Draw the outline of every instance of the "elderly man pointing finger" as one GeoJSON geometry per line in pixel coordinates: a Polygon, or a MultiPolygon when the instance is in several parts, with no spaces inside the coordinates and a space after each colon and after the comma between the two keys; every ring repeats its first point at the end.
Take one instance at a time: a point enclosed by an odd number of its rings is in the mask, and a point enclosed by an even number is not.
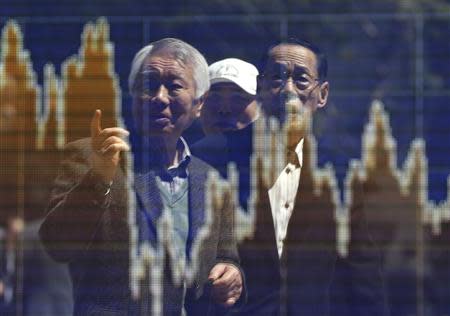
{"type": "MultiPolygon", "coordinates": [[[[231,208],[224,208],[213,214],[207,242],[200,245],[199,258],[192,258],[192,248],[198,233],[206,223],[205,206],[205,184],[208,172],[213,168],[192,155],[181,134],[199,114],[209,87],[207,64],[203,56],[193,47],[181,40],[166,38],[150,44],[139,51],[134,58],[129,78],[129,82],[136,135],[131,135],[138,141],[132,146],[135,157],[134,186],[137,207],[136,211],[139,239],[156,247],[161,241],[158,224],[163,213],[171,218],[171,245],[178,260],[200,262],[192,284],[185,281],[180,285],[172,285],[168,293],[164,292],[162,315],[187,315],[213,314],[216,306],[231,307],[241,298],[243,277],[239,268],[236,248],[233,236],[233,216],[231,208]]],[[[41,238],[50,254],[57,260],[69,263],[74,287],[75,315],[117,315],[142,314],[141,306],[133,301],[129,286],[130,282],[129,231],[127,220],[127,201],[124,171],[120,168],[121,152],[131,149],[127,142],[128,131],[119,127],[101,129],[101,111],[96,111],[91,121],[91,137],[68,144],[65,151],[66,155],[62,165],[62,172],[56,181],[47,215],[40,231],[41,238]]],[[[164,274],[163,279],[171,280],[164,274]]]]}

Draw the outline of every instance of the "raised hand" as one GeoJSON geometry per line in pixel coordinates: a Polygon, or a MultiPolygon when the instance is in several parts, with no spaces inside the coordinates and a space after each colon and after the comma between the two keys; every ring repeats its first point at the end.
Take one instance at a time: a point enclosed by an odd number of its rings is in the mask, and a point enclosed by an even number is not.
{"type": "Polygon", "coordinates": [[[130,133],[126,130],[119,127],[115,127],[102,129],[101,124],[101,110],[97,109],[92,117],[90,129],[91,131],[91,144],[93,152],[93,171],[98,174],[106,184],[110,183],[113,179],[120,161],[120,151],[128,151],[130,148],[128,144],[125,140],[130,133]]]}

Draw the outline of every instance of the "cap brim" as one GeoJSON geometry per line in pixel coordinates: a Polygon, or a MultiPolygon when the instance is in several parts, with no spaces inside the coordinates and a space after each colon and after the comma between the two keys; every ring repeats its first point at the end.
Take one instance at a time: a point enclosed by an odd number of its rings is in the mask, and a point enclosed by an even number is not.
{"type": "Polygon", "coordinates": [[[210,85],[213,85],[219,83],[234,83],[247,93],[251,95],[256,95],[256,91],[248,88],[244,85],[234,78],[218,77],[220,78],[214,78],[210,80],[210,85]]]}

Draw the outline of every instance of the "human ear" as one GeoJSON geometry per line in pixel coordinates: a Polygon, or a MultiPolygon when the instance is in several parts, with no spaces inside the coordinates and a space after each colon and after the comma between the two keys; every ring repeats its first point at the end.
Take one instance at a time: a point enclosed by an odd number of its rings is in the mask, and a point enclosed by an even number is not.
{"type": "Polygon", "coordinates": [[[197,98],[194,102],[195,102],[194,107],[194,112],[195,118],[196,118],[200,117],[201,111],[205,102],[206,99],[208,95],[208,91],[201,96],[202,97],[197,98]]]}
{"type": "Polygon", "coordinates": [[[319,96],[317,107],[319,107],[320,108],[325,106],[326,105],[329,93],[329,83],[330,82],[326,81],[322,83],[320,87],[319,96]]]}

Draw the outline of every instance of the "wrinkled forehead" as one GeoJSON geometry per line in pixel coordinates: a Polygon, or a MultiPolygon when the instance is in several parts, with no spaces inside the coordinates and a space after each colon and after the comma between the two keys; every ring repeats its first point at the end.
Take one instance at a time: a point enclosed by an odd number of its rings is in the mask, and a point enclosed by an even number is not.
{"type": "Polygon", "coordinates": [[[185,59],[180,58],[176,53],[177,52],[159,50],[149,54],[146,58],[145,58],[139,73],[143,73],[151,69],[168,70],[175,70],[180,73],[183,73],[192,71],[192,67],[191,64],[186,63],[185,59]]]}
{"type": "Polygon", "coordinates": [[[158,57],[170,60],[172,60],[178,63],[181,67],[186,68],[192,68],[193,66],[193,61],[191,56],[187,53],[175,47],[159,46],[161,47],[155,47],[150,53],[147,57],[146,60],[154,56],[158,56],[158,57]]]}
{"type": "Polygon", "coordinates": [[[140,72],[140,76],[146,77],[151,76],[151,77],[158,76],[182,77],[182,78],[186,77],[189,72],[188,68],[183,64],[171,58],[166,58],[159,56],[150,56],[145,59],[140,72]]]}
{"type": "Polygon", "coordinates": [[[144,85],[148,82],[154,82],[154,80],[181,80],[186,83],[190,87],[196,88],[192,66],[186,65],[181,61],[177,59],[170,54],[164,53],[158,53],[154,54],[151,54],[145,58],[141,68],[137,77],[137,84],[144,85]]]}
{"type": "Polygon", "coordinates": [[[306,70],[310,73],[314,75],[318,75],[318,62],[315,53],[308,48],[299,45],[291,44],[282,44],[274,47],[269,51],[267,64],[266,65],[266,72],[272,70],[276,70],[282,68],[302,68],[306,70]]]}

